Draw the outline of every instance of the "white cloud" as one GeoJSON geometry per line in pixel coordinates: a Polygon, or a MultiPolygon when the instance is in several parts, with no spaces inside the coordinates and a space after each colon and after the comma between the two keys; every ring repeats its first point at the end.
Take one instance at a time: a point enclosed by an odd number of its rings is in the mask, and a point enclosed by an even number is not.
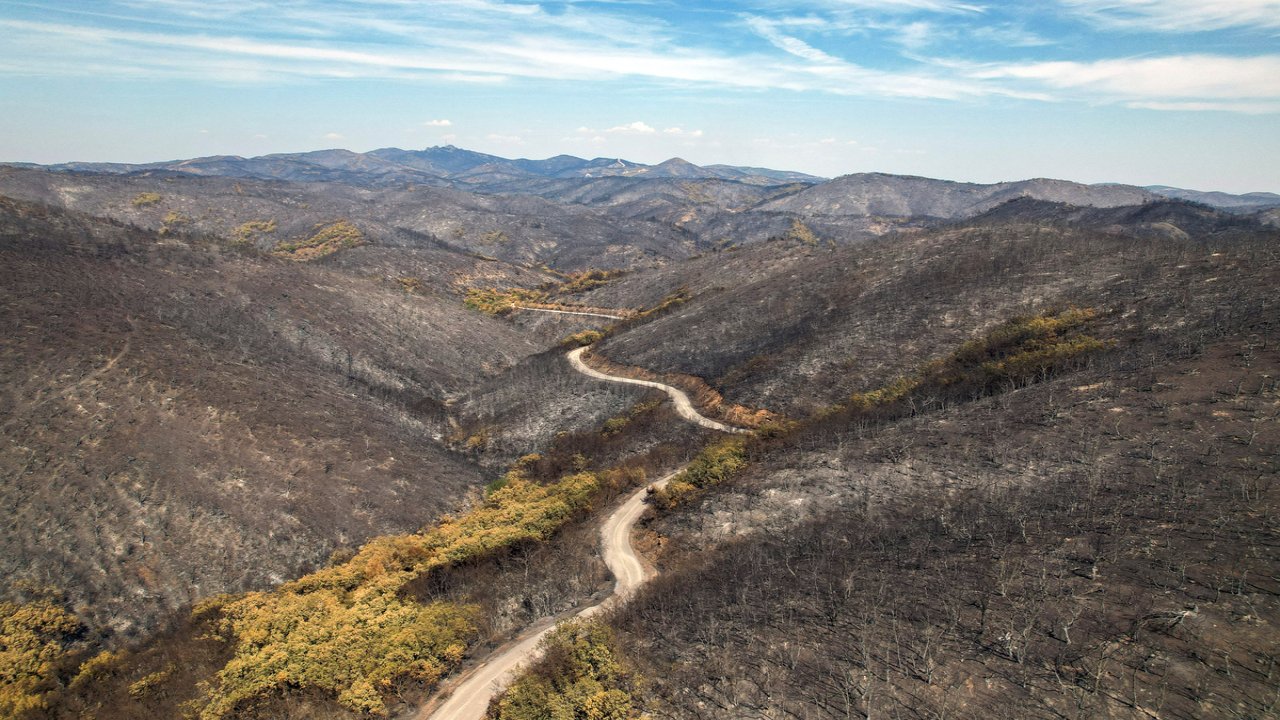
{"type": "Polygon", "coordinates": [[[656,129],[642,121],[636,121],[631,123],[610,128],[603,132],[614,134],[652,134],[656,132],[656,129]]]}
{"type": "MultiPolygon", "coordinates": [[[[256,0],[232,0],[213,12],[196,0],[154,0],[172,14],[157,24],[76,24],[0,19],[0,30],[10,42],[0,49],[0,74],[217,80],[239,83],[277,83],[316,78],[359,78],[461,83],[504,82],[517,78],[556,80],[639,81],[669,86],[826,93],[846,96],[959,100],[999,96],[1039,100],[1070,100],[1190,108],[1197,103],[1239,112],[1264,112],[1277,100],[1275,56],[1247,58],[1195,55],[1155,58],[983,64],[963,58],[897,57],[892,69],[856,63],[839,56],[850,44],[826,42],[843,30],[837,19],[882,14],[859,26],[858,32],[880,32],[908,46],[945,44],[961,48],[988,32],[992,43],[1029,46],[1047,42],[1015,25],[999,22],[949,24],[932,17],[919,20],[909,12],[986,13],[982,4],[939,0],[819,0],[798,17],[744,17],[742,23],[771,46],[750,52],[725,49],[742,43],[684,46],[657,28],[628,40],[622,38],[641,24],[576,6],[552,14],[533,4],[514,6],[492,0],[436,0],[429,11],[412,0],[368,0],[322,7],[311,0],[280,4],[256,0]],[[354,26],[364,41],[352,40],[354,26]]],[[[1140,18],[1149,23],[1198,23],[1203,28],[1239,17],[1254,18],[1261,27],[1280,27],[1280,0],[1221,0],[1213,4],[1180,0],[1058,0],[1074,12],[1100,18],[1140,18]],[[1172,6],[1183,8],[1182,14],[1160,10],[1172,6]]],[[[581,129],[582,135],[651,135],[661,131],[642,120],[604,130],[581,129]]],[[[796,0],[761,0],[770,10],[800,5],[796,0]]],[[[433,119],[425,127],[450,128],[449,120],[433,119]]],[[[683,130],[686,140],[699,131],[683,130]]]]}
{"type": "Polygon", "coordinates": [[[429,127],[450,127],[453,123],[447,119],[433,119],[423,123],[424,126],[429,127]]]}
{"type": "Polygon", "coordinates": [[[343,135],[339,133],[335,132],[329,132],[322,137],[327,140],[336,141],[345,139],[343,135]]]}
{"type": "Polygon", "coordinates": [[[1126,107],[1162,111],[1211,111],[1258,115],[1280,113],[1280,101],[1243,102],[1227,101],[1205,102],[1194,101],[1182,102],[1139,101],[1126,103],[1126,107]]]}
{"type": "Polygon", "coordinates": [[[1117,59],[1088,62],[1049,62],[992,66],[974,71],[972,75],[977,78],[1025,82],[1057,90],[1079,91],[1106,99],[1132,101],[1203,102],[1217,100],[1240,101],[1280,101],[1280,55],[1243,58],[1239,57],[1199,55],[1183,55],[1152,58],[1117,59]]]}
{"type": "Polygon", "coordinates": [[[975,41],[991,45],[1013,47],[1040,47],[1054,45],[1055,41],[1046,38],[1018,25],[1007,25],[988,25],[967,29],[967,34],[975,41]]]}
{"type": "Polygon", "coordinates": [[[705,134],[701,129],[687,130],[686,129],[676,126],[664,128],[663,132],[668,135],[690,138],[700,138],[705,134]]]}
{"type": "Polygon", "coordinates": [[[565,80],[607,80],[628,77],[681,85],[698,84],[729,88],[770,89],[829,92],[834,94],[953,98],[991,94],[992,90],[963,80],[919,74],[875,71],[847,63],[779,34],[777,44],[808,63],[787,62],[763,55],[728,56],[715,51],[664,47],[630,47],[568,39],[554,43],[535,35],[515,35],[497,42],[490,37],[442,41],[438,46],[397,47],[361,46],[326,47],[308,43],[203,34],[160,33],[0,19],[0,28],[11,28],[24,44],[9,54],[22,67],[7,67],[0,56],[0,71],[107,76],[124,73],[131,77],[201,77],[238,82],[273,82],[294,77],[428,79],[458,81],[460,76],[484,78],[520,77],[565,80]],[[76,48],[95,47],[88,57],[77,57],[76,48]]]}
{"type": "Polygon", "coordinates": [[[799,39],[782,33],[778,28],[786,25],[773,20],[760,17],[752,17],[747,19],[747,23],[756,33],[779,49],[802,59],[817,63],[831,65],[840,65],[843,61],[810,45],[799,39]]]}
{"type": "Polygon", "coordinates": [[[1233,28],[1280,29],[1280,0],[1059,0],[1066,9],[1104,27],[1140,31],[1182,32],[1206,31],[1233,28]]]}
{"type": "Polygon", "coordinates": [[[914,12],[918,11],[978,13],[984,12],[986,8],[979,4],[959,2],[953,2],[946,0],[824,0],[820,4],[830,8],[843,9],[869,10],[887,12],[914,12]]]}
{"type": "Polygon", "coordinates": [[[905,25],[900,28],[898,35],[898,42],[909,48],[922,47],[932,42],[936,33],[934,24],[922,21],[916,21],[905,25]]]}

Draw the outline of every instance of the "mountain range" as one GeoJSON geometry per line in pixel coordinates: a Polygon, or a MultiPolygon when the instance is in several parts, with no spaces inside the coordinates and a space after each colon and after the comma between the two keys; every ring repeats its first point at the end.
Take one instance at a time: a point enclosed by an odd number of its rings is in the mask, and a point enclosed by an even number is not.
{"type": "MultiPolygon", "coordinates": [[[[257,157],[217,156],[141,164],[75,162],[42,166],[51,171],[126,174],[169,172],[191,175],[299,182],[336,182],[366,187],[387,187],[409,185],[445,186],[480,192],[524,193],[524,186],[543,180],[587,180],[603,178],[722,180],[754,186],[829,185],[827,179],[798,172],[717,164],[703,167],[675,157],[652,166],[619,158],[585,159],[565,154],[541,160],[510,159],[448,145],[415,150],[384,148],[362,153],[341,149],[266,155],[257,157]]],[[[1142,188],[1117,184],[1084,185],[1045,179],[989,184],[957,183],[878,173],[865,173],[836,178],[825,197],[809,203],[819,212],[839,214],[920,215],[950,217],[1020,196],[1085,205],[1131,204],[1161,197],[1193,201],[1238,213],[1280,207],[1280,194],[1259,192],[1241,195],[1196,191],[1158,185],[1142,188]],[[929,198],[922,205],[916,197],[922,193],[929,198]]]]}

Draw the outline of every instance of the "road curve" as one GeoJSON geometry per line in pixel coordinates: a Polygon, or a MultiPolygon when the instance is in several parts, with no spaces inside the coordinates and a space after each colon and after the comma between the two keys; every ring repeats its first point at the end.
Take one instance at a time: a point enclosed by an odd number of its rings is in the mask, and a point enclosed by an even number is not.
{"type": "MultiPolygon", "coordinates": [[[[461,676],[454,682],[446,698],[436,697],[415,716],[415,720],[482,720],[492,698],[511,681],[522,666],[537,657],[539,643],[557,624],[558,618],[549,618],[535,624],[507,645],[494,651],[484,662],[461,676]]],[[[613,593],[601,602],[579,611],[575,617],[586,618],[626,601],[653,573],[636,552],[630,541],[632,528],[645,511],[644,499],[650,488],[661,488],[684,467],[632,493],[607,519],[601,529],[602,558],[615,578],[613,593]]],[[[580,358],[586,348],[579,348],[567,353],[568,360],[577,371],[596,379],[651,387],[662,390],[670,395],[679,414],[686,419],[704,427],[731,433],[748,432],[706,418],[697,412],[684,392],[666,384],[607,375],[588,367],[580,358]]]]}
{"type": "Polygon", "coordinates": [[[583,347],[569,352],[567,356],[573,367],[580,372],[595,379],[637,385],[659,389],[667,393],[672,399],[677,412],[684,418],[703,427],[727,433],[744,433],[749,431],[731,426],[710,419],[697,412],[686,393],[675,387],[657,382],[608,375],[595,370],[586,365],[581,356],[587,348],[583,347]]]}
{"type": "MultiPolygon", "coordinates": [[[[536,659],[539,643],[558,623],[558,619],[547,619],[531,627],[509,644],[497,650],[479,666],[459,678],[448,697],[433,708],[431,703],[417,715],[415,720],[482,720],[492,698],[513,679],[519,669],[529,661],[536,659]]],[[[575,617],[587,618],[626,600],[653,574],[636,552],[630,541],[631,531],[645,509],[644,499],[650,488],[662,488],[677,471],[635,491],[611,514],[602,527],[601,534],[604,561],[617,580],[611,595],[603,601],[579,611],[575,617]]]]}

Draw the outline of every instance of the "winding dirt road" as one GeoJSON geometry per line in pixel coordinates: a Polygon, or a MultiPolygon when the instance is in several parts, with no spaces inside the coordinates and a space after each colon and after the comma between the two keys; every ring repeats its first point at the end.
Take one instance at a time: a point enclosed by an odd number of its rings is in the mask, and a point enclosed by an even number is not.
{"type": "Polygon", "coordinates": [[[727,433],[743,433],[749,431],[731,426],[710,419],[698,413],[686,393],[675,387],[658,382],[607,375],[591,368],[582,360],[582,355],[588,348],[582,347],[569,352],[567,356],[573,367],[580,372],[595,379],[654,388],[664,391],[671,397],[676,410],[682,417],[703,427],[727,433]]]}
{"type": "MultiPolygon", "coordinates": [[[[460,676],[433,699],[415,716],[415,720],[482,720],[492,698],[511,681],[521,666],[536,658],[540,641],[562,618],[548,618],[532,626],[510,643],[496,650],[482,663],[460,676]]],[[[616,580],[612,594],[601,602],[578,611],[576,618],[590,617],[625,601],[654,574],[631,545],[631,531],[645,510],[644,499],[650,487],[662,488],[682,468],[634,492],[607,518],[600,531],[603,559],[616,580]]],[[[665,391],[671,396],[681,416],[704,427],[729,432],[746,432],[706,418],[696,412],[685,393],[665,384],[606,375],[587,367],[580,358],[585,347],[569,352],[567,357],[576,370],[596,379],[654,387],[665,391]]]]}
{"type": "MultiPolygon", "coordinates": [[[[540,641],[564,618],[550,618],[535,624],[510,643],[495,650],[491,656],[481,664],[457,679],[449,695],[443,702],[428,704],[415,720],[482,720],[492,698],[514,678],[520,668],[536,657],[540,641]]],[[[581,609],[574,618],[588,618],[626,600],[653,574],[636,552],[630,541],[631,531],[645,509],[644,499],[650,487],[661,488],[675,473],[637,490],[606,520],[601,532],[604,560],[616,579],[613,593],[600,603],[581,609]]]]}

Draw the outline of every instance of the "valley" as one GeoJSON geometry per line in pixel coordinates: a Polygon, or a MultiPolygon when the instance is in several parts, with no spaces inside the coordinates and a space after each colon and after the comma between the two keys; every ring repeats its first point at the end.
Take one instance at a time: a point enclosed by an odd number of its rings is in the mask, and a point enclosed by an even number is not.
{"type": "Polygon", "coordinates": [[[110,165],[0,166],[0,245],[4,336],[0,344],[0,497],[10,512],[2,549],[0,717],[417,718],[1272,717],[1278,710],[1280,504],[1280,235],[1271,198],[1041,179],[986,185],[871,173],[832,178],[755,168],[561,157],[513,160],[447,147],[110,165]]]}

